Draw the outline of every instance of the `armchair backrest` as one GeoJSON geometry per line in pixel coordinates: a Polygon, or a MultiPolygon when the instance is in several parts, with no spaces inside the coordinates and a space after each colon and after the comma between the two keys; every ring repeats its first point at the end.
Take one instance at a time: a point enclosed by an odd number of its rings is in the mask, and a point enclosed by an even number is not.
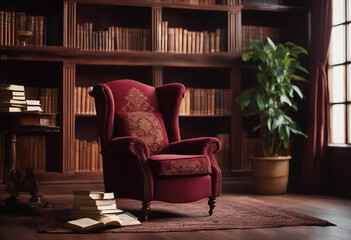
{"type": "Polygon", "coordinates": [[[178,120],[180,103],[184,93],[185,89],[183,85],[177,83],[164,85],[159,87],[154,87],[132,80],[125,79],[112,81],[104,84],[99,84],[95,86],[92,94],[95,98],[101,143],[103,149],[105,144],[113,138],[119,136],[131,136],[138,137],[144,140],[148,146],[151,154],[162,152],[167,150],[169,142],[178,141],[180,140],[178,120]]]}

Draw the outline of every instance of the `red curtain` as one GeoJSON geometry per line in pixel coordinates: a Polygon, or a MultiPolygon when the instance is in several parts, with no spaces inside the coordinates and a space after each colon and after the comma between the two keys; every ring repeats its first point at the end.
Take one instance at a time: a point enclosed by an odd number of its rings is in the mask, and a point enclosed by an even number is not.
{"type": "Polygon", "coordinates": [[[329,111],[328,107],[329,101],[328,88],[328,84],[326,72],[326,67],[328,59],[328,52],[331,32],[332,20],[332,0],[311,0],[310,4],[311,14],[311,38],[309,54],[310,54],[310,88],[309,97],[308,120],[308,136],[302,164],[301,181],[302,179],[301,190],[307,193],[318,193],[324,191],[323,187],[326,186],[327,156],[328,134],[328,127],[329,111]]]}

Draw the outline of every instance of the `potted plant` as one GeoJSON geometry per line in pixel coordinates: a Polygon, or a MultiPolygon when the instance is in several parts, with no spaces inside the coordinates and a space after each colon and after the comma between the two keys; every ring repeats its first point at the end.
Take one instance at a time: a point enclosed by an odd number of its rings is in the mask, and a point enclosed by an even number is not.
{"type": "Polygon", "coordinates": [[[292,156],[279,156],[280,151],[284,148],[288,148],[291,134],[298,134],[307,137],[299,128],[297,124],[289,115],[290,110],[298,111],[298,107],[294,97],[302,98],[304,97],[302,92],[298,86],[294,84],[297,81],[307,81],[301,76],[296,74],[297,71],[308,73],[306,69],[302,67],[297,57],[301,54],[307,54],[307,51],[302,47],[290,42],[282,44],[275,45],[269,37],[266,42],[260,41],[255,41],[248,43],[242,55],[242,60],[246,62],[250,61],[257,64],[256,84],[251,88],[247,89],[240,94],[239,99],[239,104],[246,116],[259,116],[259,124],[252,130],[260,132],[260,143],[262,151],[262,156],[251,156],[252,176],[254,189],[257,193],[266,194],[278,194],[285,193],[287,188],[289,169],[289,161],[292,156]]]}

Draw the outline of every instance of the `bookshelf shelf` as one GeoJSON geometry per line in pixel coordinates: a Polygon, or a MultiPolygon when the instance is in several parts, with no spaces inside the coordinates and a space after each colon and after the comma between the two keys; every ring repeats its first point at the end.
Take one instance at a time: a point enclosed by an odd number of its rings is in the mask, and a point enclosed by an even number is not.
{"type": "Polygon", "coordinates": [[[306,10],[306,8],[305,7],[297,6],[287,6],[283,5],[265,4],[244,4],[242,8],[242,11],[252,11],[271,12],[283,12],[281,13],[288,12],[305,12],[306,10]]]}
{"type": "Polygon", "coordinates": [[[232,64],[240,59],[240,53],[222,53],[200,54],[184,54],[168,53],[146,52],[108,52],[104,53],[98,52],[90,52],[82,51],[75,54],[74,58],[77,64],[88,65],[116,65],[139,66],[178,66],[201,67],[209,67],[213,66],[218,67],[228,67],[234,65],[232,64]]]}
{"type": "Polygon", "coordinates": [[[213,115],[197,114],[180,114],[180,116],[178,117],[187,118],[214,118],[231,117],[231,114],[217,114],[213,115]]]}
{"type": "Polygon", "coordinates": [[[64,61],[71,63],[82,65],[117,65],[140,66],[156,65],[157,66],[178,66],[201,67],[228,67],[232,66],[234,62],[239,62],[241,55],[239,52],[229,53],[224,52],[203,54],[187,54],[165,53],[160,53],[148,51],[142,52],[135,51],[125,52],[120,52],[116,51],[112,52],[92,51],[81,51],[80,49],[72,47],[53,47],[49,46],[37,47],[14,47],[0,46],[0,56],[2,60],[15,60],[38,61],[64,61]]]}
{"type": "Polygon", "coordinates": [[[38,61],[62,61],[66,58],[69,58],[76,51],[79,49],[73,48],[62,47],[56,46],[30,46],[26,47],[12,46],[0,46],[0,55],[2,60],[15,60],[38,61]]]}
{"type": "Polygon", "coordinates": [[[158,0],[153,1],[149,1],[135,0],[131,1],[127,0],[75,0],[69,0],[66,2],[76,2],[80,4],[91,4],[114,5],[126,6],[143,7],[166,7],[171,8],[190,9],[199,10],[222,11],[240,11],[243,5],[235,5],[213,4],[194,4],[178,3],[175,1],[156,1],[158,0]]]}

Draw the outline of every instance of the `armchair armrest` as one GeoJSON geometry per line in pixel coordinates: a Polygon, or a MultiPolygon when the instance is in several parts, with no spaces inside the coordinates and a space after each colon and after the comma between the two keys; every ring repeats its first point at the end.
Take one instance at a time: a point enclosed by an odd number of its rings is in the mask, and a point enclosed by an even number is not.
{"type": "Polygon", "coordinates": [[[203,155],[216,154],[220,149],[221,145],[220,141],[216,138],[212,137],[201,137],[197,138],[187,139],[175,142],[170,143],[170,150],[172,153],[183,154],[190,154],[195,155],[199,154],[203,155]]]}
{"type": "Polygon", "coordinates": [[[203,137],[197,138],[182,140],[177,142],[170,143],[170,150],[172,153],[183,154],[195,155],[199,154],[204,155],[208,155],[210,159],[212,172],[211,176],[212,180],[212,197],[218,197],[221,192],[222,173],[214,156],[213,155],[217,153],[220,149],[221,145],[220,141],[216,138],[212,137],[203,137]]]}
{"type": "Polygon", "coordinates": [[[147,145],[142,139],[134,137],[128,136],[124,137],[117,137],[110,140],[112,141],[107,142],[105,148],[103,146],[102,152],[107,152],[124,155],[125,154],[131,154],[135,155],[139,154],[144,157],[142,158],[144,159],[148,159],[149,155],[149,150],[147,145]]]}
{"type": "Polygon", "coordinates": [[[130,197],[144,201],[149,201],[153,199],[154,190],[153,189],[153,174],[147,162],[149,155],[149,150],[145,142],[139,138],[127,136],[128,137],[119,137],[113,138],[102,146],[102,150],[104,175],[105,191],[115,191],[121,197],[130,197]]]}

